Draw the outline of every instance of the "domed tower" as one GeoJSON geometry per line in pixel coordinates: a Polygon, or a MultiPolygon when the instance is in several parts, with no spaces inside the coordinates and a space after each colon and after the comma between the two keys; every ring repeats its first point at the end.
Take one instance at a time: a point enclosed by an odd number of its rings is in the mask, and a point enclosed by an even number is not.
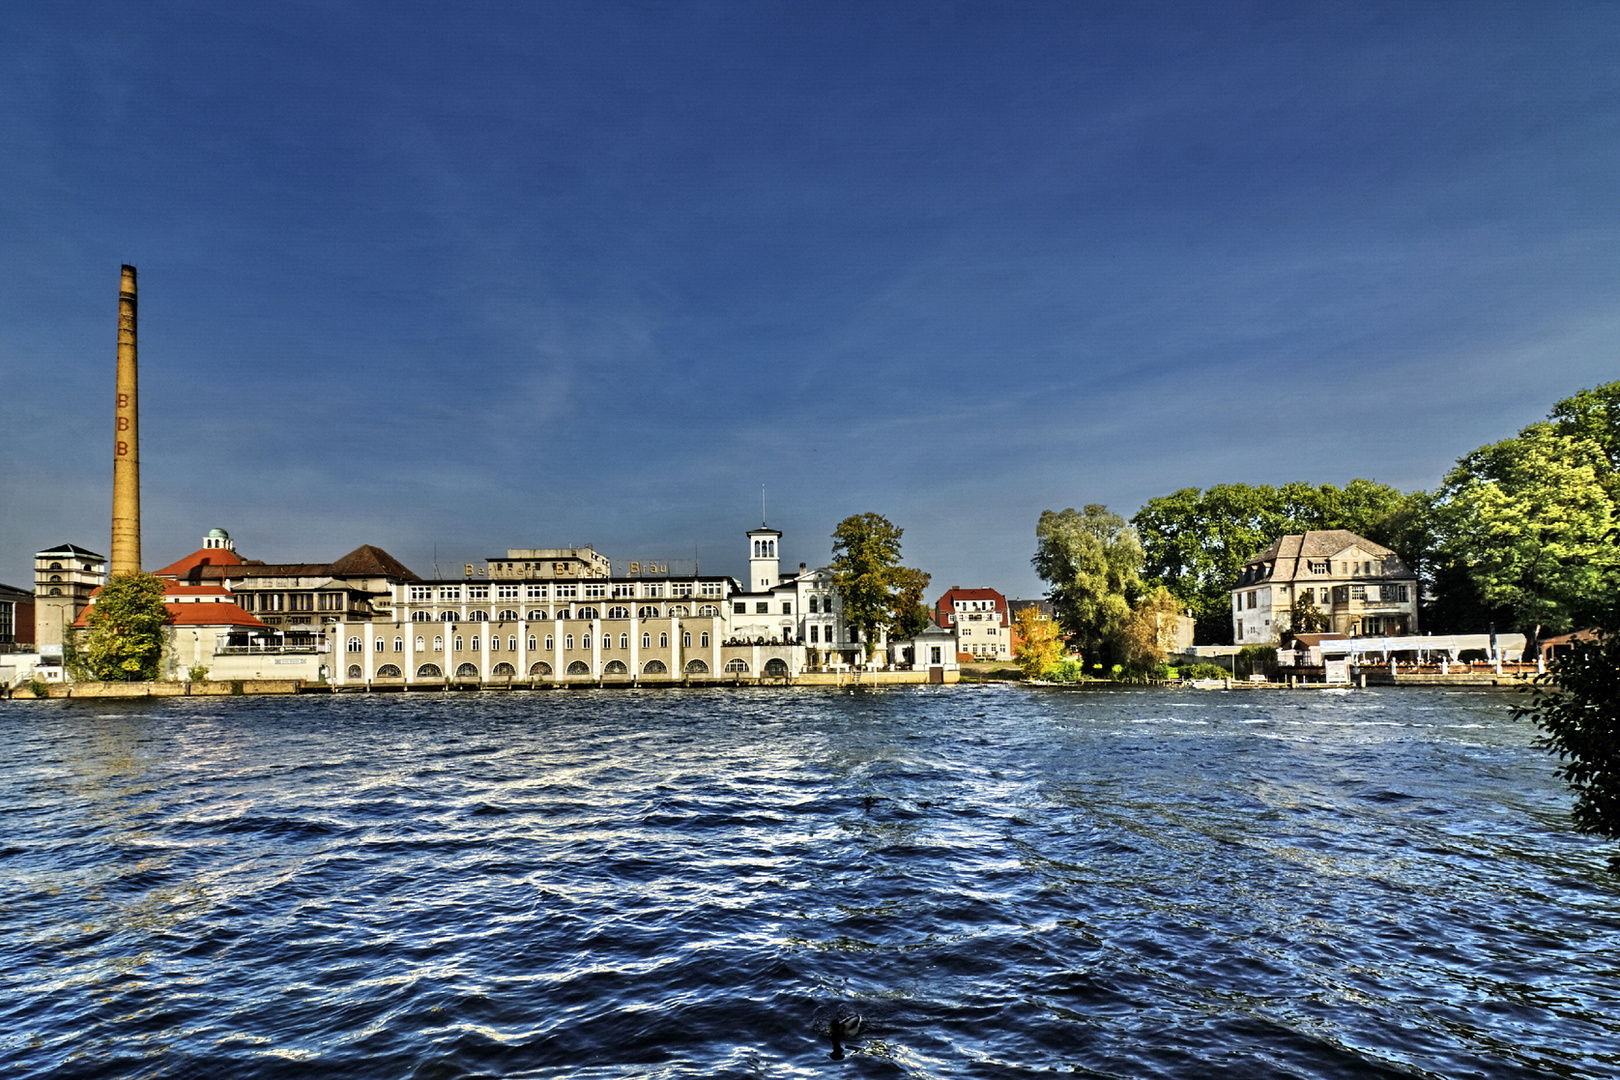
{"type": "Polygon", "coordinates": [[[225,530],[218,528],[210,529],[204,540],[204,549],[218,549],[234,551],[234,543],[225,530]]]}

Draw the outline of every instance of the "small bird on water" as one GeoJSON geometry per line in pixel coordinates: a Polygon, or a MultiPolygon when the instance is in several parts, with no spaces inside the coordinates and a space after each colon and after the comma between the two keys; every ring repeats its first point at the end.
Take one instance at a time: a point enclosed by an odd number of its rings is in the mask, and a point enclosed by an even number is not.
{"type": "Polygon", "coordinates": [[[843,1043],[854,1040],[858,1035],[862,1027],[862,1016],[852,1011],[843,1010],[836,1013],[829,1024],[828,1032],[833,1044],[833,1051],[830,1057],[836,1061],[845,1057],[843,1043]]]}

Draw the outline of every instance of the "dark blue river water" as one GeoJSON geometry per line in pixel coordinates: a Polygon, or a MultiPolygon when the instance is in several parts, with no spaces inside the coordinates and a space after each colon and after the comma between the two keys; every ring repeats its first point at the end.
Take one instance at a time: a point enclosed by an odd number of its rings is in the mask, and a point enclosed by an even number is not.
{"type": "Polygon", "coordinates": [[[1603,868],[1607,849],[1568,830],[1566,792],[1499,692],[1073,692],[966,686],[887,691],[681,690],[0,704],[0,1061],[7,1077],[1023,1077],[1612,1077],[1620,1073],[1620,882],[1603,868]],[[837,1059],[826,1026],[841,1008],[860,1013],[863,1026],[837,1059]]]}

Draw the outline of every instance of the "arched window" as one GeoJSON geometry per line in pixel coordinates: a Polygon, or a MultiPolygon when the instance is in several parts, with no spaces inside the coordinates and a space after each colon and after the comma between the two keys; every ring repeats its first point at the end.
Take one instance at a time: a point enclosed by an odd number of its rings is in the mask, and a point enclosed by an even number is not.
{"type": "Polygon", "coordinates": [[[647,633],[643,633],[641,640],[641,648],[650,648],[651,644],[651,636],[647,633]]]}
{"type": "Polygon", "coordinates": [[[672,617],[687,617],[690,613],[689,606],[680,604],[670,606],[667,613],[672,617]]]}
{"type": "Polygon", "coordinates": [[[444,611],[439,615],[439,620],[445,622],[456,622],[460,621],[459,613],[454,611],[444,611]]]}
{"type": "Polygon", "coordinates": [[[583,607],[578,610],[576,617],[581,620],[593,620],[599,618],[599,610],[592,607],[583,607]]]}
{"type": "Polygon", "coordinates": [[[786,677],[789,672],[786,664],[781,658],[773,658],[768,660],[764,667],[764,674],[769,677],[786,677]]]}
{"type": "Polygon", "coordinates": [[[518,615],[517,611],[510,609],[503,609],[498,614],[499,621],[509,621],[513,622],[518,621],[518,615]]]}
{"type": "Polygon", "coordinates": [[[359,679],[363,677],[362,667],[357,664],[350,664],[347,669],[347,677],[350,679],[359,679]]]}
{"type": "MultiPolygon", "coordinates": [[[[52,561],[47,569],[54,570],[62,570],[62,565],[60,562],[52,561]]],[[[60,579],[52,579],[56,581],[60,579]]]]}
{"type": "Polygon", "coordinates": [[[667,648],[669,644],[668,633],[659,633],[659,648],[667,648]]]}
{"type": "Polygon", "coordinates": [[[470,640],[470,649],[473,651],[480,651],[480,637],[477,635],[473,635],[470,640]]]}
{"type": "Polygon", "coordinates": [[[516,675],[516,670],[514,666],[508,663],[502,663],[495,666],[491,674],[496,677],[512,677],[516,675]]]}
{"type": "Polygon", "coordinates": [[[745,673],[749,670],[749,666],[746,661],[740,658],[733,658],[724,665],[725,672],[745,673]]]}
{"type": "Polygon", "coordinates": [[[442,677],[442,671],[437,664],[428,663],[420,666],[417,672],[417,678],[438,678],[442,677]]]}
{"type": "Polygon", "coordinates": [[[393,664],[385,664],[380,667],[376,673],[378,678],[397,678],[401,677],[401,671],[399,667],[393,664]]]}
{"type": "Polygon", "coordinates": [[[415,639],[415,650],[419,652],[425,650],[425,639],[421,636],[417,636],[415,639]]]}
{"type": "Polygon", "coordinates": [[[529,674],[532,676],[550,676],[552,673],[552,668],[547,662],[540,661],[530,665],[529,674]]]}
{"type": "Polygon", "coordinates": [[[548,618],[546,611],[542,609],[535,609],[527,612],[526,617],[527,621],[542,621],[548,618]]]}
{"type": "Polygon", "coordinates": [[[497,634],[492,634],[490,637],[490,649],[493,651],[499,651],[501,647],[501,637],[497,634]]]}
{"type": "Polygon", "coordinates": [[[707,648],[710,644],[710,635],[707,631],[700,633],[700,647],[707,648]]]}
{"type": "Polygon", "coordinates": [[[357,636],[351,636],[347,641],[347,652],[363,652],[363,643],[361,638],[357,636]]]}
{"type": "Polygon", "coordinates": [[[478,675],[478,669],[471,663],[463,663],[457,667],[456,674],[456,678],[476,678],[478,675]]]}
{"type": "Polygon", "coordinates": [[[574,635],[570,634],[566,635],[565,634],[564,645],[565,650],[572,650],[574,647],[574,635]]]}
{"type": "Polygon", "coordinates": [[[613,660],[604,667],[604,675],[609,675],[620,676],[628,674],[628,669],[625,663],[619,660],[613,660]]]}
{"type": "Polygon", "coordinates": [[[50,578],[50,582],[62,582],[62,577],[58,574],[53,574],[50,578]]]}
{"type": "Polygon", "coordinates": [[[568,665],[567,674],[571,676],[586,675],[590,675],[590,668],[588,664],[583,661],[576,660],[568,665]]]}
{"type": "Polygon", "coordinates": [[[59,596],[63,595],[61,589],[53,587],[49,591],[48,595],[53,596],[59,596]]]}
{"type": "Polygon", "coordinates": [[[581,638],[581,648],[588,651],[591,647],[591,635],[588,633],[584,633],[581,638]]]}
{"type": "Polygon", "coordinates": [[[375,651],[381,653],[386,651],[386,640],[382,638],[377,638],[375,641],[375,651]]]}
{"type": "Polygon", "coordinates": [[[659,609],[657,605],[645,605],[638,608],[638,618],[655,618],[659,617],[659,609]]]}
{"type": "Polygon", "coordinates": [[[625,650],[629,648],[629,635],[621,633],[619,639],[619,647],[621,650],[625,650]]]}
{"type": "Polygon", "coordinates": [[[489,621],[489,616],[488,612],[481,610],[475,610],[469,613],[469,619],[474,622],[489,621]]]}
{"type": "Polygon", "coordinates": [[[685,666],[685,670],[687,674],[707,674],[709,671],[708,665],[701,659],[692,659],[685,666]]]}
{"type": "Polygon", "coordinates": [[[462,651],[464,648],[464,638],[460,635],[456,635],[454,641],[454,647],[455,651],[462,651]]]}
{"type": "Polygon", "coordinates": [[[553,613],[556,620],[568,620],[572,618],[571,612],[567,609],[559,609],[553,613]]]}
{"type": "Polygon", "coordinates": [[[649,661],[644,665],[642,670],[644,674],[666,674],[668,669],[666,665],[660,660],[653,659],[649,661]]]}
{"type": "Polygon", "coordinates": [[[405,642],[403,637],[395,637],[393,644],[393,652],[400,653],[404,651],[405,642]]]}
{"type": "Polygon", "coordinates": [[[436,635],[433,640],[433,651],[443,651],[443,636],[436,635]]]}
{"type": "Polygon", "coordinates": [[[554,650],[554,639],[552,635],[545,635],[545,650],[549,652],[554,650]]]}
{"type": "Polygon", "coordinates": [[[813,614],[818,612],[818,601],[815,596],[811,596],[808,601],[808,611],[813,614]]]}
{"type": "Polygon", "coordinates": [[[608,609],[607,618],[611,620],[626,619],[630,617],[629,608],[622,606],[615,606],[608,609]]]}
{"type": "Polygon", "coordinates": [[[527,647],[529,651],[534,651],[537,647],[537,638],[533,635],[529,635],[527,641],[527,647]]]}
{"type": "Polygon", "coordinates": [[[690,648],[692,644],[692,636],[690,632],[685,632],[682,636],[682,644],[684,648],[690,648]]]}
{"type": "Polygon", "coordinates": [[[431,612],[423,611],[412,611],[411,621],[424,622],[434,621],[431,612]]]}
{"type": "Polygon", "coordinates": [[[716,617],[719,613],[717,607],[713,605],[703,605],[698,610],[699,617],[716,617]]]}

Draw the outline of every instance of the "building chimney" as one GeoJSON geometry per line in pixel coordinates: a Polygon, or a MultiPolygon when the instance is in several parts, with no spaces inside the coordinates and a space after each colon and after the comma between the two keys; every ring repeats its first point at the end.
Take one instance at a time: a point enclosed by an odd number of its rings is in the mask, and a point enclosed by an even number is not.
{"type": "Polygon", "coordinates": [[[136,268],[123,264],[119,297],[115,413],[113,495],[109,576],[140,573],[141,552],[136,321],[136,268]]]}

